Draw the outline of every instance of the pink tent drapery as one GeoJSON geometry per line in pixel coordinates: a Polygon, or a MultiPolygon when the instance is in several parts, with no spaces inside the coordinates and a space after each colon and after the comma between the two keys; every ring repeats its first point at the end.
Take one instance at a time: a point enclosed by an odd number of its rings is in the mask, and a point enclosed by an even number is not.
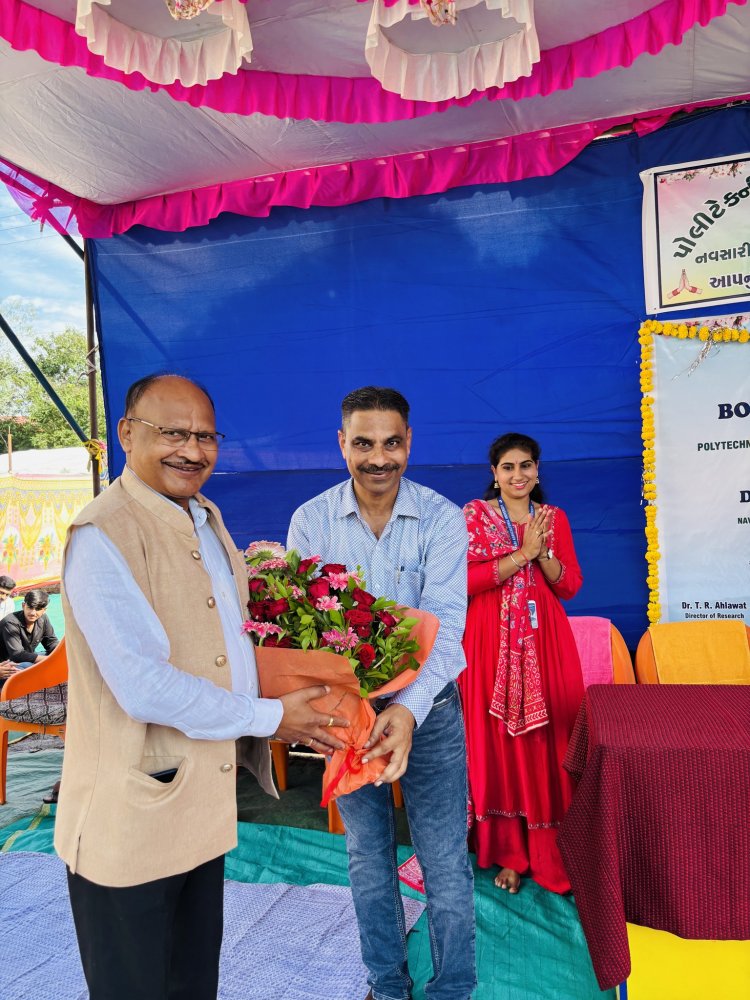
{"type": "MultiPolygon", "coordinates": [[[[471,144],[283,172],[138,200],[118,205],[102,205],[68,193],[0,158],[0,179],[21,195],[19,202],[32,218],[52,223],[59,231],[79,232],[84,237],[105,238],[139,225],[178,233],[192,227],[204,225],[223,212],[255,217],[267,217],[274,206],[338,206],[378,197],[402,198],[441,192],[457,186],[509,182],[535,176],[547,176],[559,170],[599,135],[618,125],[629,124],[642,136],[663,126],[677,110],[689,111],[726,102],[716,100],[660,109],[643,116],[627,116],[471,144]]],[[[750,93],[736,99],[750,99],[750,93]]]]}
{"type": "Polygon", "coordinates": [[[352,123],[374,123],[416,118],[483,100],[517,100],[571,88],[577,79],[596,76],[615,67],[628,67],[643,53],[657,54],[666,45],[679,45],[687,31],[723,15],[731,5],[744,6],[748,0],[666,0],[627,21],[580,40],[543,51],[531,75],[500,88],[440,102],[408,101],[384,90],[376,80],[368,77],[317,76],[303,74],[266,72],[247,69],[200,86],[164,85],[154,84],[138,73],[126,74],[105,65],[102,58],[89,52],[85,40],[76,34],[72,24],[20,0],[6,0],[0,7],[0,34],[16,50],[33,50],[46,60],[64,66],[79,66],[89,75],[117,81],[132,90],[163,90],[176,100],[229,113],[246,115],[259,113],[276,117],[352,123]]]}

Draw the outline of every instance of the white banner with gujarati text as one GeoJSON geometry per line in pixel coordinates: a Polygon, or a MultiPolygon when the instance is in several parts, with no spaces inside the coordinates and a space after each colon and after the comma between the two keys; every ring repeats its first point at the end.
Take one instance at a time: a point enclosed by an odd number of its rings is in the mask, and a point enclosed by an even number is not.
{"type": "Polygon", "coordinates": [[[656,521],[660,554],[659,573],[662,621],[741,619],[750,625],[750,343],[703,343],[699,340],[659,336],[654,338],[654,399],[657,506],[656,521]]]}
{"type": "Polygon", "coordinates": [[[750,153],[650,169],[640,174],[644,187],[643,214],[643,250],[646,309],[650,313],[689,309],[712,303],[728,304],[750,300],[750,153]]]}

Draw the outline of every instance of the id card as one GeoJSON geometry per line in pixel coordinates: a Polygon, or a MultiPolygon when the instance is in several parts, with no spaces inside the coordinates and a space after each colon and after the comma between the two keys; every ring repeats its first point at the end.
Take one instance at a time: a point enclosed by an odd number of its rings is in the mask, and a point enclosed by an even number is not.
{"type": "Polygon", "coordinates": [[[530,623],[533,630],[538,628],[538,624],[537,605],[535,600],[528,600],[528,607],[530,619],[530,623]]]}

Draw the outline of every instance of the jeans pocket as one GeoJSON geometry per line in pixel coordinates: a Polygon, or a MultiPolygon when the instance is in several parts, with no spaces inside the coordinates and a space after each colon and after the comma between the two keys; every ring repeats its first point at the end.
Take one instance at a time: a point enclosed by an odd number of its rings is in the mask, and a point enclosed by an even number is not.
{"type": "Polygon", "coordinates": [[[448,694],[444,694],[445,689],[437,694],[436,699],[433,703],[432,710],[439,709],[451,704],[458,698],[458,689],[454,682],[451,687],[451,689],[448,694]]]}

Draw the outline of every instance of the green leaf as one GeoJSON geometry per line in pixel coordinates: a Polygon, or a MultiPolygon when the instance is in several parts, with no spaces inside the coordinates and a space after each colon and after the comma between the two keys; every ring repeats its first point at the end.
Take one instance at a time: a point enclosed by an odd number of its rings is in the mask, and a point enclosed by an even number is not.
{"type": "Polygon", "coordinates": [[[299,554],[295,549],[287,552],[285,559],[295,574],[297,573],[301,559],[299,554]]]}
{"type": "Polygon", "coordinates": [[[399,629],[407,629],[411,631],[417,623],[418,620],[415,618],[404,618],[399,624],[399,629]]]}
{"type": "Polygon", "coordinates": [[[331,621],[340,627],[343,627],[344,623],[344,618],[340,611],[333,610],[328,613],[331,621]]]}

